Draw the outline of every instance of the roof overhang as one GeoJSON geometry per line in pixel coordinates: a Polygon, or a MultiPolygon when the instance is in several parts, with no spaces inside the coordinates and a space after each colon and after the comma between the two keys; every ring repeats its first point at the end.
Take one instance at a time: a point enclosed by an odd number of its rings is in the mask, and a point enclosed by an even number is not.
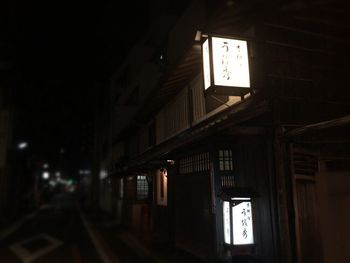
{"type": "Polygon", "coordinates": [[[350,126],[350,115],[343,117],[325,121],[303,126],[286,132],[285,131],[284,138],[293,141],[311,144],[350,144],[350,132],[349,134],[350,126]]]}
{"type": "Polygon", "coordinates": [[[152,148],[138,156],[119,169],[120,172],[130,170],[131,172],[134,167],[147,167],[147,163],[152,162],[152,160],[157,160],[161,159],[165,160],[169,158],[169,154],[180,147],[185,146],[189,144],[228,130],[233,127],[239,125],[244,122],[259,116],[265,113],[269,110],[268,102],[258,96],[252,96],[247,99],[229,107],[225,110],[199,123],[191,128],[164,142],[152,148]]]}

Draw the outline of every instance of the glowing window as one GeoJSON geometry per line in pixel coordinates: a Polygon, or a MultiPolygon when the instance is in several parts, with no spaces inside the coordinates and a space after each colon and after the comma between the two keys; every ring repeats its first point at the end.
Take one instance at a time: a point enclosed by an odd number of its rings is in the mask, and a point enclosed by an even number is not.
{"type": "Polygon", "coordinates": [[[140,175],[138,176],[137,177],[137,199],[140,200],[147,199],[148,197],[148,192],[149,188],[148,187],[148,183],[145,175],[140,175]]]}
{"type": "Polygon", "coordinates": [[[233,169],[233,163],[232,150],[219,150],[219,167],[220,171],[232,171],[233,169]]]}

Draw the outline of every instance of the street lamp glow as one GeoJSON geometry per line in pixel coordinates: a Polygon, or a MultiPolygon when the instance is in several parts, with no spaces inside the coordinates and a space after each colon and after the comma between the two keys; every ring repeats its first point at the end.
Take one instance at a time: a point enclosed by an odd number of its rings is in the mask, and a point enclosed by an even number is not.
{"type": "Polygon", "coordinates": [[[50,175],[49,177],[49,172],[43,172],[42,177],[42,178],[46,180],[49,179],[50,175]]]}
{"type": "Polygon", "coordinates": [[[45,169],[49,168],[49,166],[46,162],[45,164],[44,162],[43,167],[45,169]]]}
{"type": "Polygon", "coordinates": [[[18,149],[23,149],[27,148],[28,144],[27,142],[22,142],[18,144],[18,149]]]}
{"type": "Polygon", "coordinates": [[[59,178],[61,175],[61,173],[60,172],[56,172],[55,175],[55,176],[59,178]]]}

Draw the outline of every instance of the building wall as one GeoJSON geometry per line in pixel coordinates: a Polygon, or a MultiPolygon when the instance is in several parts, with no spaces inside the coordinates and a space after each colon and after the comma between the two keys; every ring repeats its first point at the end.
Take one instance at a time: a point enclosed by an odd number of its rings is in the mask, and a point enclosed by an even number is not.
{"type": "MultiPolygon", "coordinates": [[[[131,231],[136,235],[149,235],[151,230],[151,207],[152,199],[148,196],[144,198],[140,199],[138,198],[137,179],[138,176],[128,176],[123,179],[123,194],[121,199],[117,202],[118,206],[122,206],[122,215],[121,221],[122,225],[131,231]]],[[[149,188],[149,193],[152,193],[152,187],[149,188]]]]}
{"type": "Polygon", "coordinates": [[[179,248],[194,254],[197,256],[204,258],[214,253],[213,242],[213,219],[211,213],[211,183],[210,172],[204,173],[191,173],[183,175],[178,175],[175,179],[174,195],[175,203],[175,215],[176,219],[175,230],[176,246],[179,248]]]}
{"type": "MultiPolygon", "coordinates": [[[[350,113],[349,94],[347,87],[347,75],[344,65],[349,58],[343,53],[347,50],[343,35],[348,35],[344,28],[329,20],[336,19],[335,10],[329,9],[329,19],[324,19],[321,6],[298,6],[273,7],[253,6],[248,3],[236,3],[230,8],[224,4],[193,1],[179,19],[169,34],[167,49],[169,68],[185,70],[187,64],[181,61],[195,44],[194,38],[196,30],[202,30],[206,33],[243,37],[248,39],[252,84],[250,100],[257,98],[267,101],[269,113],[259,118],[247,120],[242,126],[264,128],[271,137],[259,135],[250,136],[244,131],[239,135],[231,133],[229,126],[237,125],[237,119],[245,112],[239,111],[227,121],[226,131],[213,131],[214,136],[221,137],[225,133],[231,135],[227,143],[217,143],[206,136],[201,143],[210,143],[216,147],[232,148],[234,155],[234,171],[221,171],[217,152],[210,156],[214,171],[196,170],[192,167],[190,172],[181,173],[182,169],[188,170],[189,166],[180,167],[173,177],[170,195],[173,200],[173,208],[166,210],[156,206],[153,223],[162,222],[167,215],[174,214],[175,221],[161,226],[174,228],[174,239],[177,246],[200,256],[223,251],[221,227],[222,221],[220,200],[211,195],[213,188],[218,192],[224,183],[230,184],[233,176],[233,186],[250,187],[258,193],[255,203],[256,244],[251,253],[268,262],[293,262],[296,248],[293,233],[293,218],[289,218],[293,207],[292,187],[284,154],[284,143],[280,139],[280,132],[299,126],[346,115],[350,113]],[[209,10],[205,7],[206,3],[218,8],[209,10]]],[[[188,77],[175,88],[179,91],[161,104],[157,113],[139,125],[128,125],[128,121],[123,122],[123,127],[128,127],[129,150],[125,152],[128,158],[142,160],[143,154],[148,158],[147,152],[157,148],[158,144],[164,145],[180,134],[188,135],[192,132],[191,128],[227,109],[233,110],[243,98],[232,96],[222,96],[214,98],[203,93],[202,75],[199,69],[199,73],[188,77]],[[151,148],[147,147],[147,124],[155,121],[156,133],[156,144],[151,148]]],[[[162,154],[169,150],[169,154],[194,150],[189,145],[178,148],[161,149],[160,153],[153,155],[153,159],[166,158],[162,154]]],[[[126,210],[130,219],[133,213],[139,217],[140,209],[129,203],[126,210]]],[[[138,112],[143,112],[142,104],[136,106],[138,112]]],[[[312,190],[304,189],[306,193],[312,195],[312,190]]],[[[147,95],[148,89],[140,87],[147,95]]],[[[243,252],[233,250],[232,254],[243,252]]],[[[160,80],[166,82],[166,78],[160,80]]]]}
{"type": "Polygon", "coordinates": [[[320,121],[327,120],[346,115],[350,112],[350,107],[349,103],[350,95],[346,88],[348,79],[344,64],[349,57],[343,53],[348,49],[342,36],[348,31],[341,27],[343,16],[330,8],[328,10],[328,19],[323,21],[323,9],[319,7],[312,10],[307,8],[301,10],[299,15],[288,14],[284,17],[278,14],[267,17],[261,29],[265,37],[264,72],[266,80],[265,84],[270,90],[270,96],[277,101],[276,107],[280,110],[275,114],[282,124],[299,125],[306,123],[316,123],[320,121]]]}
{"type": "Polygon", "coordinates": [[[7,162],[7,153],[10,136],[9,135],[9,124],[10,119],[9,112],[6,110],[1,110],[0,113],[0,168],[4,168],[7,162]]]}
{"type": "Polygon", "coordinates": [[[5,216],[12,212],[13,205],[11,205],[11,194],[16,191],[16,186],[14,184],[14,175],[11,170],[11,162],[9,153],[12,146],[12,126],[13,104],[10,95],[11,82],[8,76],[11,72],[7,72],[8,74],[4,79],[0,68],[0,97],[1,95],[0,104],[0,220],[3,220],[5,216]]]}
{"type": "Polygon", "coordinates": [[[250,187],[256,191],[258,196],[254,201],[256,210],[255,212],[256,244],[255,254],[266,262],[277,262],[278,250],[277,243],[276,222],[274,217],[276,216],[276,206],[274,205],[275,191],[272,180],[274,171],[271,167],[272,158],[271,154],[272,142],[264,136],[259,137],[255,136],[243,136],[236,138],[237,142],[234,148],[237,155],[236,165],[238,166],[238,171],[236,182],[236,186],[246,187],[250,187]]]}
{"type": "Polygon", "coordinates": [[[319,214],[321,222],[321,233],[324,258],[324,263],[339,262],[346,262],[350,260],[350,253],[347,240],[350,233],[350,228],[348,223],[350,219],[350,212],[348,208],[350,200],[350,171],[337,172],[327,171],[323,171],[318,176],[319,180],[319,184],[317,184],[318,203],[320,208],[319,214]]]}

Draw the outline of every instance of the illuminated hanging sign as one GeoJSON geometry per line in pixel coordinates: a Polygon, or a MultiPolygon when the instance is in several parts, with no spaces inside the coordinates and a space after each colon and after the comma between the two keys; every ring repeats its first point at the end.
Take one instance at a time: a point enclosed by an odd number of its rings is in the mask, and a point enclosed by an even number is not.
{"type": "Polygon", "coordinates": [[[233,240],[233,244],[236,245],[241,245],[254,244],[253,226],[252,213],[251,202],[249,201],[243,201],[238,204],[233,206],[232,209],[232,216],[233,240]]]}
{"type": "Polygon", "coordinates": [[[249,92],[250,82],[248,52],[247,41],[234,39],[209,36],[202,44],[203,70],[204,86],[205,92],[229,95],[243,95],[249,92]]]}
{"type": "Polygon", "coordinates": [[[203,63],[204,85],[205,89],[208,89],[211,85],[210,67],[209,50],[209,41],[208,39],[203,43],[202,47],[203,63]]]}
{"type": "Polygon", "coordinates": [[[223,201],[223,219],[224,243],[231,245],[250,245],[254,244],[253,220],[251,198],[242,197],[232,198],[231,201],[223,201]]]}
{"type": "Polygon", "coordinates": [[[224,230],[224,242],[227,244],[231,244],[231,236],[230,211],[230,205],[228,201],[224,201],[223,204],[223,220],[224,220],[223,224],[224,230]]]}

